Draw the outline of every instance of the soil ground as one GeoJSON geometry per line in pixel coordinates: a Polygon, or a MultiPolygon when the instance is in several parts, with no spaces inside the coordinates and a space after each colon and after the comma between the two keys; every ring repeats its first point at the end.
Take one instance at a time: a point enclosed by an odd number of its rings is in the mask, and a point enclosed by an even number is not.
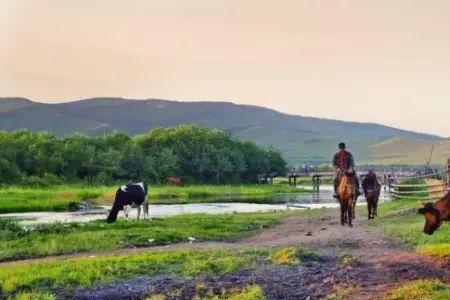
{"type": "MultiPolygon", "coordinates": [[[[198,249],[211,248],[228,248],[298,246],[317,251],[321,255],[321,259],[302,262],[300,265],[287,267],[283,266],[264,265],[252,270],[243,270],[216,278],[186,279],[167,276],[145,277],[84,289],[79,289],[69,294],[61,292],[60,297],[65,298],[90,299],[137,299],[150,293],[160,293],[168,295],[167,299],[190,299],[198,290],[198,284],[202,284],[205,290],[211,289],[218,292],[223,288],[234,288],[254,284],[261,286],[269,299],[320,299],[341,288],[353,288],[354,292],[345,299],[379,299],[392,288],[400,284],[418,279],[439,279],[450,283],[450,267],[445,263],[415,253],[411,247],[389,237],[377,228],[369,226],[366,217],[358,216],[354,222],[354,227],[341,226],[338,221],[338,210],[332,210],[320,216],[309,217],[299,216],[284,219],[280,225],[262,232],[255,236],[228,243],[206,243],[178,244],[161,247],[126,249],[110,252],[105,254],[132,253],[151,251],[167,251],[186,248],[198,249]],[[342,260],[343,256],[347,257],[347,261],[342,260]]],[[[101,253],[89,253],[63,256],[68,257],[96,256],[101,253]]],[[[28,262],[47,260],[55,258],[28,260],[28,262]]],[[[10,264],[15,262],[2,263],[10,264]]]]}

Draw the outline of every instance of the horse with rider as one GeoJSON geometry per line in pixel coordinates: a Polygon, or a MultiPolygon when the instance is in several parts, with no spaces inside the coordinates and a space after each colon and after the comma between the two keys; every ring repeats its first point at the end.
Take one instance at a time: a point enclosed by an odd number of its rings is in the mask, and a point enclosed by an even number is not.
{"type": "Polygon", "coordinates": [[[341,225],[347,224],[352,228],[352,221],[355,217],[355,207],[358,196],[361,194],[359,186],[359,180],[355,170],[355,165],[353,156],[346,148],[346,143],[339,143],[338,150],[335,154],[332,161],[332,165],[335,169],[335,173],[333,181],[335,194],[334,197],[340,202],[341,218],[341,225]]]}

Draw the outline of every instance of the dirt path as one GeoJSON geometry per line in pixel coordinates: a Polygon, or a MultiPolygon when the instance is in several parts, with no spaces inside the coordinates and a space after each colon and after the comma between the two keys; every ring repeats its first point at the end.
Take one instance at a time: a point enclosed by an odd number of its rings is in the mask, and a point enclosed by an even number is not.
{"type": "MultiPolygon", "coordinates": [[[[374,299],[396,285],[413,280],[420,279],[437,278],[448,282],[450,278],[448,266],[440,262],[413,252],[412,248],[390,238],[377,228],[368,226],[365,218],[359,217],[355,220],[353,228],[339,226],[337,211],[333,210],[321,216],[308,217],[298,216],[284,219],[280,225],[262,232],[254,236],[229,243],[210,242],[206,243],[187,243],[147,248],[121,249],[116,251],[97,253],[86,253],[14,262],[8,262],[2,264],[30,263],[59,258],[80,257],[90,257],[98,255],[139,253],[151,251],[167,251],[179,249],[231,248],[285,246],[302,246],[319,252],[325,260],[319,262],[314,262],[290,269],[274,267],[255,270],[248,274],[242,271],[228,276],[234,276],[231,284],[255,283],[262,286],[271,299],[306,299],[312,295],[311,299],[319,299],[337,287],[357,286],[357,290],[353,299],[374,299]],[[305,293],[292,295],[293,286],[301,284],[305,293]],[[343,264],[340,258],[345,254],[352,261],[343,264]]],[[[77,299],[86,295],[86,299],[109,299],[105,291],[109,291],[117,298],[121,284],[115,283],[114,286],[98,287],[101,289],[87,290],[77,294],[77,299]],[[94,297],[90,292],[95,292],[94,297]]],[[[156,279],[164,282],[163,289],[167,290],[173,280],[176,286],[195,287],[194,283],[184,282],[180,284],[180,279],[162,278],[156,279]]],[[[213,288],[226,287],[225,282],[231,282],[226,277],[204,284],[213,288]]],[[[151,278],[139,278],[137,289],[145,281],[147,288],[150,284],[157,289],[158,284],[151,278]]],[[[126,287],[133,286],[132,281],[124,283],[126,287]]]]}

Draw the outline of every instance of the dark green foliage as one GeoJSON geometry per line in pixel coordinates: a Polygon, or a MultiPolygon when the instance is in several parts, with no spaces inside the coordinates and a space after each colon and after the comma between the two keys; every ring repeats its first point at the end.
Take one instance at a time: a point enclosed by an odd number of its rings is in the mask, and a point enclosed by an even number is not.
{"type": "Polygon", "coordinates": [[[42,186],[71,182],[109,183],[114,181],[143,180],[153,183],[161,183],[171,176],[182,178],[185,182],[226,183],[242,181],[256,181],[258,174],[272,172],[284,173],[286,164],[279,152],[272,149],[264,149],[252,143],[234,139],[230,135],[218,130],[210,130],[195,126],[183,125],[176,128],[163,129],[158,127],[148,133],[133,138],[118,132],[102,136],[93,137],[77,134],[61,139],[47,133],[33,133],[28,131],[0,132],[0,144],[2,148],[0,155],[0,184],[20,184],[42,186]]]}

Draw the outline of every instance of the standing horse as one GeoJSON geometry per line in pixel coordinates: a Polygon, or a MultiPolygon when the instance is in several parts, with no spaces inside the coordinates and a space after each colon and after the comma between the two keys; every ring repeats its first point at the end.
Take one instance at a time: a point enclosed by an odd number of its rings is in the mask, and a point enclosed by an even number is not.
{"type": "Polygon", "coordinates": [[[381,186],[375,173],[371,172],[365,176],[362,182],[363,191],[367,201],[368,215],[368,219],[374,219],[375,216],[377,216],[377,207],[381,190],[381,186]]]}
{"type": "Polygon", "coordinates": [[[341,177],[339,185],[337,190],[337,194],[339,201],[340,205],[341,217],[341,225],[343,225],[347,222],[350,227],[353,227],[352,220],[356,217],[354,212],[357,198],[356,187],[356,182],[355,178],[356,174],[354,173],[345,172],[341,177]]]}

